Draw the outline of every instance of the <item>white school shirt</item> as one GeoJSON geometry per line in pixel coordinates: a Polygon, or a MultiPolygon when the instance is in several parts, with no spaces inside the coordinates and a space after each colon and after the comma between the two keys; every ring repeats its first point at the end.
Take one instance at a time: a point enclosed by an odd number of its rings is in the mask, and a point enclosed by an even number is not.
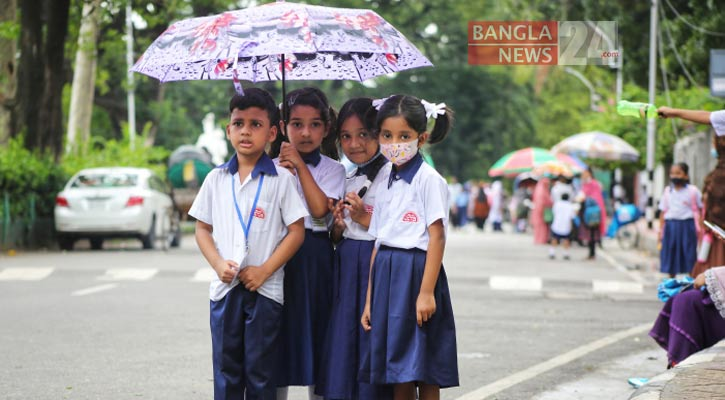
{"type": "MultiPolygon", "coordinates": [[[[365,209],[369,214],[374,215],[374,209],[375,201],[380,191],[386,189],[392,166],[391,162],[387,162],[380,170],[373,181],[371,185],[362,198],[365,209]]],[[[375,237],[369,233],[365,227],[353,221],[348,212],[346,212],[344,219],[346,226],[343,237],[356,240],[375,240],[375,237]]],[[[345,186],[345,193],[355,192],[356,194],[362,187],[367,179],[367,175],[356,175],[358,169],[350,173],[346,179],[345,186]]],[[[379,157],[384,157],[380,154],[379,157]]]]}
{"type": "Polygon", "coordinates": [[[692,185],[688,184],[677,190],[671,185],[667,187],[659,203],[659,210],[665,213],[665,219],[680,220],[695,218],[692,202],[694,196],[699,211],[703,208],[701,191],[692,185]]]}
{"type": "Polygon", "coordinates": [[[725,110],[720,110],[718,111],[711,112],[710,116],[710,120],[713,127],[715,131],[718,136],[725,136],[725,110]]]}
{"type": "MultiPolygon", "coordinates": [[[[318,151],[306,157],[306,164],[312,176],[319,187],[328,198],[336,199],[340,199],[344,197],[345,179],[346,175],[344,166],[340,163],[330,158],[320,154],[318,149],[318,151]]],[[[333,221],[331,213],[328,213],[326,217],[322,218],[313,218],[309,215],[304,220],[305,228],[317,232],[323,232],[328,231],[333,221]]],[[[297,190],[303,201],[305,207],[309,214],[309,207],[301,184],[299,179],[295,179],[297,190]]],[[[278,165],[279,159],[275,157],[274,162],[278,165]]]]}
{"type": "MultiPolygon", "coordinates": [[[[247,256],[246,265],[259,266],[268,260],[287,233],[287,226],[308,215],[307,209],[296,190],[294,176],[284,168],[275,165],[267,155],[263,154],[250,174],[240,185],[236,155],[228,162],[213,170],[207,175],[188,214],[214,228],[212,234],[216,248],[222,258],[240,263],[247,256]],[[232,179],[234,179],[236,198],[245,224],[247,224],[260,179],[264,173],[264,179],[249,233],[249,255],[246,254],[245,238],[243,229],[237,215],[232,194],[232,179]]],[[[283,288],[284,274],[284,266],[271,275],[258,290],[259,294],[282,304],[284,300],[283,288]]],[[[210,300],[220,301],[238,281],[231,285],[224,283],[215,275],[210,285],[210,300]]]]}
{"type": "Polygon", "coordinates": [[[574,200],[574,191],[572,186],[558,181],[554,183],[554,184],[551,190],[551,197],[553,201],[561,200],[563,194],[569,194],[569,200],[572,201],[574,200]]]}
{"type": "Polygon", "coordinates": [[[556,234],[562,236],[566,236],[570,234],[572,229],[572,221],[576,214],[575,205],[570,201],[558,200],[554,202],[552,209],[553,219],[551,226],[551,231],[556,234]]]}
{"type": "Polygon", "coordinates": [[[376,237],[376,248],[382,245],[405,249],[417,248],[427,252],[429,240],[428,226],[439,219],[443,221],[444,231],[447,231],[449,210],[448,193],[448,187],[445,179],[436,172],[434,168],[424,162],[419,152],[414,158],[405,165],[402,171],[397,171],[394,167],[389,174],[388,185],[384,185],[378,193],[375,202],[375,207],[368,233],[376,237]]]}

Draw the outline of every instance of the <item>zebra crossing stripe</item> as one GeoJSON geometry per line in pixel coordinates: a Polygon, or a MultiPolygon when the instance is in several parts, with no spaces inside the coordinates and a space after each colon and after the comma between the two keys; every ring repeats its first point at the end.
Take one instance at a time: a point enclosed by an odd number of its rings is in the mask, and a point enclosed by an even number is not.
{"type": "Polygon", "coordinates": [[[523,277],[501,276],[490,276],[489,285],[492,290],[528,291],[541,291],[543,287],[543,280],[538,277],[523,277]]]}
{"type": "Polygon", "coordinates": [[[0,281],[38,281],[46,278],[54,271],[55,267],[9,267],[11,268],[6,268],[0,271],[0,281]]]}
{"type": "Polygon", "coordinates": [[[151,279],[158,273],[159,269],[133,268],[117,268],[106,270],[105,275],[100,276],[96,279],[104,281],[146,281],[151,279]]]}

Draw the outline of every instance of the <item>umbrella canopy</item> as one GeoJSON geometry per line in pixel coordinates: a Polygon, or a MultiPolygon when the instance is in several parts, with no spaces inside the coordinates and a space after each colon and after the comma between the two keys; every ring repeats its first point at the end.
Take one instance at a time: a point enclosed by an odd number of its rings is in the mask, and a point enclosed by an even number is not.
{"type": "Polygon", "coordinates": [[[565,163],[559,160],[554,161],[549,161],[535,167],[533,171],[535,175],[540,176],[548,175],[555,176],[559,176],[572,177],[573,173],[572,169],[565,163]]]}
{"type": "Polygon", "coordinates": [[[573,174],[579,174],[585,171],[588,167],[584,162],[575,157],[571,156],[567,154],[558,153],[554,155],[558,160],[566,165],[570,169],[573,174]]]}
{"type": "Polygon", "coordinates": [[[590,158],[607,160],[612,161],[637,161],[639,158],[639,152],[632,146],[625,141],[618,137],[607,133],[595,131],[576,134],[565,139],[560,142],[552,148],[552,153],[561,153],[568,154],[583,158],[590,158]]]}
{"type": "Polygon", "coordinates": [[[145,52],[131,69],[163,81],[218,79],[240,79],[254,82],[281,80],[364,80],[381,75],[413,68],[433,65],[403,35],[372,10],[335,8],[283,2],[277,2],[212,16],[187,19],[173,23],[145,52]]]}
{"type": "Polygon", "coordinates": [[[546,149],[540,148],[529,147],[509,153],[500,158],[489,170],[489,175],[492,177],[504,176],[513,177],[523,172],[532,171],[535,167],[544,163],[557,160],[555,156],[546,149]]]}

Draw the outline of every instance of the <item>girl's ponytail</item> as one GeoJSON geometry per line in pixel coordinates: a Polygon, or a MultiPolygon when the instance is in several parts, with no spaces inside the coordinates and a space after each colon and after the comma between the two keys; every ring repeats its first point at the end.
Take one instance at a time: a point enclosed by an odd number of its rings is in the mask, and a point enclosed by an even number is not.
{"type": "Polygon", "coordinates": [[[335,111],[332,107],[329,107],[329,112],[328,120],[326,123],[328,131],[326,136],[322,141],[320,149],[322,154],[335,160],[339,160],[339,156],[337,142],[337,137],[339,133],[337,130],[337,115],[335,111]]]}
{"type": "Polygon", "coordinates": [[[439,143],[446,137],[450,130],[453,124],[454,120],[454,114],[453,110],[446,106],[443,109],[443,113],[436,116],[434,125],[431,131],[429,136],[428,143],[433,144],[439,143]]]}

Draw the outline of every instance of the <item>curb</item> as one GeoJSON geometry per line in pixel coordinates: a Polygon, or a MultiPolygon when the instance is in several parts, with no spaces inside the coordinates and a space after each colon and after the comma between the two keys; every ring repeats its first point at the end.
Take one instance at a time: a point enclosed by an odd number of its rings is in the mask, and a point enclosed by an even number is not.
{"type": "Polygon", "coordinates": [[[632,400],[664,400],[687,399],[725,399],[725,339],[712,347],[692,355],[677,366],[651,379],[648,383],[637,390],[628,398],[632,400]]]}

